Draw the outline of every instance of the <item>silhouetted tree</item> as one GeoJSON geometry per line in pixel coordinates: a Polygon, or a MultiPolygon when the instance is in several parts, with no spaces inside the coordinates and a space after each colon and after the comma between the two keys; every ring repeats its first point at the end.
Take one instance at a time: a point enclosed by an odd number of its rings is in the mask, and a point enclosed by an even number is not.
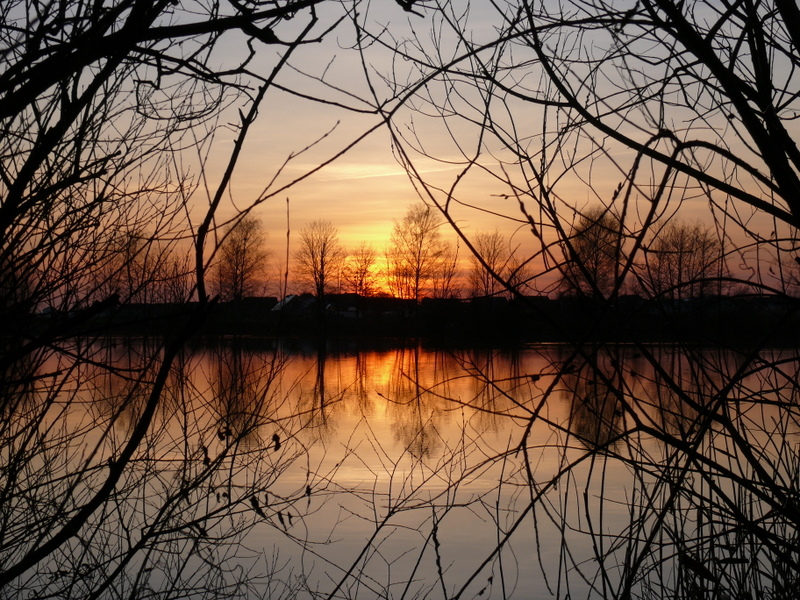
{"type": "Polygon", "coordinates": [[[664,297],[674,300],[701,297],[719,289],[718,281],[723,267],[721,245],[711,229],[698,223],[689,225],[671,220],[656,236],[650,245],[641,279],[641,284],[649,295],[664,297]]]}
{"type": "Polygon", "coordinates": [[[608,297],[617,286],[621,262],[621,246],[622,240],[619,221],[605,207],[592,207],[581,214],[570,235],[564,242],[565,253],[568,257],[562,271],[562,285],[565,293],[601,297],[608,297]]]}
{"type": "Polygon", "coordinates": [[[432,280],[432,294],[434,298],[446,299],[447,298],[457,298],[461,292],[459,285],[459,248],[457,244],[454,246],[446,242],[442,249],[439,267],[434,273],[432,280]]]}
{"type": "Polygon", "coordinates": [[[497,229],[490,233],[486,232],[477,233],[471,239],[475,252],[470,258],[469,283],[472,297],[482,297],[506,295],[511,290],[522,292],[531,278],[531,270],[528,263],[518,258],[516,250],[510,248],[507,241],[497,229]]]}
{"type": "Polygon", "coordinates": [[[193,270],[190,256],[184,246],[155,239],[144,230],[136,231],[122,230],[117,239],[103,252],[110,257],[106,260],[104,269],[98,276],[98,292],[100,296],[115,294],[119,296],[122,302],[155,303],[166,302],[183,302],[191,297],[193,270]]]}
{"type": "Polygon", "coordinates": [[[536,277],[530,259],[520,257],[517,253],[512,253],[507,264],[506,273],[504,277],[504,282],[510,290],[509,295],[513,297],[518,294],[525,295],[532,291],[530,284],[536,277]]]}
{"type": "Polygon", "coordinates": [[[338,287],[340,274],[345,256],[344,250],[339,241],[338,230],[327,220],[315,220],[306,225],[300,232],[300,247],[296,253],[297,268],[300,278],[311,284],[318,299],[322,299],[333,288],[338,287]]]}
{"type": "Polygon", "coordinates": [[[441,227],[444,223],[432,207],[422,204],[411,205],[404,219],[395,222],[387,250],[387,279],[391,292],[398,297],[412,299],[419,302],[426,291],[433,293],[434,281],[441,278],[446,269],[452,266],[452,254],[446,241],[442,240],[441,227]]]}
{"type": "Polygon", "coordinates": [[[191,254],[188,249],[176,244],[163,250],[160,268],[160,277],[155,286],[155,290],[152,296],[154,302],[181,303],[192,299],[194,288],[194,271],[191,254]]]}
{"type": "Polygon", "coordinates": [[[234,224],[227,230],[219,247],[217,261],[214,271],[214,279],[217,292],[222,299],[237,301],[245,297],[258,295],[264,287],[264,279],[270,254],[266,247],[267,237],[260,220],[252,216],[246,216],[234,224]]]}
{"type": "Polygon", "coordinates": [[[369,296],[374,293],[376,286],[376,278],[375,267],[378,254],[374,247],[363,241],[359,246],[349,253],[343,271],[343,276],[350,290],[355,293],[364,296],[369,296]]]}
{"type": "Polygon", "coordinates": [[[505,287],[497,278],[504,276],[504,271],[507,265],[509,254],[506,241],[497,229],[490,233],[484,232],[476,234],[472,240],[477,255],[470,255],[469,283],[472,296],[477,297],[495,296],[504,291],[505,287]]]}

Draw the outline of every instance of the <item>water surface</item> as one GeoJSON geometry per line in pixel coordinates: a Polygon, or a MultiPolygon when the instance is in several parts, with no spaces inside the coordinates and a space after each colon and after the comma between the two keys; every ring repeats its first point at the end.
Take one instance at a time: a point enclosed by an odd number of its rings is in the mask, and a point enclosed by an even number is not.
{"type": "MultiPolygon", "coordinates": [[[[51,575],[29,572],[25,584],[41,591],[55,589],[69,566],[75,572],[100,555],[106,572],[122,573],[106,588],[117,591],[144,586],[155,591],[215,583],[226,594],[250,597],[444,598],[661,597],[674,592],[712,594],[777,589],[793,580],[775,573],[775,555],[794,561],[797,521],[793,497],[798,487],[797,353],[785,350],[755,354],[714,349],[621,346],[597,348],[544,345],[507,350],[440,350],[417,345],[371,350],[332,351],[321,346],[247,340],[220,340],[185,351],[174,363],[151,429],[123,480],[92,522],[96,533],[70,545],[50,562],[51,575]]],[[[115,370],[88,365],[75,373],[60,409],[48,412],[49,435],[74,434],[32,463],[57,473],[82,472],[69,494],[78,506],[83,492],[99,485],[142,415],[149,388],[137,374],[148,372],[148,341],[107,340],[87,348],[99,365],[114,364],[115,370]]],[[[59,371],[55,357],[46,369],[59,371]]]]}

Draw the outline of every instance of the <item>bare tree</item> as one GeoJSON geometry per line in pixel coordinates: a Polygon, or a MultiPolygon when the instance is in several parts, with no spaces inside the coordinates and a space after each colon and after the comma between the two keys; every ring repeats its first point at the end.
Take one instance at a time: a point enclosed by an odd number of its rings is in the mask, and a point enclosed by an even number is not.
{"type": "Polygon", "coordinates": [[[373,294],[376,288],[376,284],[377,276],[375,272],[375,267],[378,254],[374,247],[363,241],[360,245],[350,252],[345,264],[343,272],[343,276],[352,292],[364,296],[369,296],[373,294]]]}
{"type": "Polygon", "coordinates": [[[175,303],[182,303],[192,299],[195,286],[193,282],[194,272],[191,250],[180,245],[173,245],[163,251],[160,272],[160,277],[155,287],[156,288],[152,296],[154,302],[175,303]]]}
{"type": "Polygon", "coordinates": [[[127,231],[123,230],[109,248],[104,249],[103,254],[110,255],[98,277],[98,292],[100,296],[115,294],[119,296],[121,301],[143,303],[184,302],[191,297],[193,271],[190,255],[185,245],[170,243],[155,239],[144,231],[127,231]]]}
{"type": "Polygon", "coordinates": [[[506,289],[498,279],[503,276],[509,257],[507,245],[505,240],[497,229],[490,233],[484,232],[476,234],[472,240],[476,253],[470,256],[469,282],[471,291],[473,297],[483,297],[496,296],[506,289]]]}
{"type": "Polygon", "coordinates": [[[441,230],[443,223],[432,207],[422,204],[415,204],[410,207],[405,217],[400,221],[396,221],[392,232],[387,250],[387,279],[391,292],[398,297],[413,299],[418,303],[426,292],[433,293],[434,281],[441,277],[448,262],[448,244],[442,239],[441,230]]]}
{"type": "Polygon", "coordinates": [[[300,232],[301,244],[295,256],[300,277],[312,285],[318,299],[323,299],[325,295],[333,289],[338,289],[338,281],[345,257],[344,250],[339,241],[338,231],[329,220],[315,220],[306,225],[300,232]]]}
{"type": "MultiPolygon", "coordinates": [[[[779,253],[779,260],[777,270],[778,289],[797,298],[800,297],[800,251],[794,248],[786,253],[779,253]]],[[[793,239],[800,241],[800,236],[793,239]]]]}
{"type": "Polygon", "coordinates": [[[532,291],[530,283],[536,279],[536,274],[531,264],[530,259],[521,257],[517,252],[512,252],[509,258],[503,279],[511,297],[527,294],[532,291]]]}
{"type": "Polygon", "coordinates": [[[249,214],[237,222],[226,231],[218,251],[218,257],[214,272],[214,281],[217,292],[222,299],[237,301],[245,297],[258,295],[264,288],[264,278],[267,271],[270,252],[266,247],[267,237],[260,220],[249,214]]]}
{"type": "Polygon", "coordinates": [[[504,295],[515,292],[523,293],[528,283],[533,277],[529,263],[518,257],[518,248],[510,248],[508,242],[496,228],[492,233],[484,232],[478,233],[470,238],[475,251],[470,257],[469,283],[472,297],[488,297],[504,295]]]}
{"type": "Polygon", "coordinates": [[[711,229],[698,223],[692,225],[671,221],[656,235],[650,246],[642,272],[641,284],[648,295],[668,298],[672,300],[701,297],[719,289],[719,282],[723,269],[722,252],[721,245],[711,229]]]}
{"type": "Polygon", "coordinates": [[[432,293],[434,298],[446,299],[449,298],[456,298],[460,296],[461,290],[458,284],[459,280],[459,247],[445,242],[442,248],[439,266],[434,273],[432,281],[432,293]]]}
{"type": "Polygon", "coordinates": [[[592,207],[581,214],[570,235],[564,242],[565,253],[568,257],[564,264],[562,275],[562,283],[565,293],[608,298],[614,290],[618,288],[618,276],[621,262],[621,246],[622,240],[619,221],[604,207],[592,207]]]}

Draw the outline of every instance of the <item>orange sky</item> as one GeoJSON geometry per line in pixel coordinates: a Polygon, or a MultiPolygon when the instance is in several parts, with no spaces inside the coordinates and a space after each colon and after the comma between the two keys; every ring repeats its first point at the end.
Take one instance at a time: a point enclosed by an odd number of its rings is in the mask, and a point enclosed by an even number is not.
{"type": "MultiPolygon", "coordinates": [[[[328,219],[338,229],[343,246],[351,249],[363,241],[371,244],[382,255],[393,226],[419,198],[394,156],[387,131],[378,130],[330,165],[303,182],[264,201],[254,212],[265,224],[275,256],[281,261],[285,253],[286,231],[286,197],[290,199],[291,256],[301,228],[313,219],[328,219]]],[[[224,220],[262,195],[266,189],[272,192],[326,160],[379,122],[375,115],[362,115],[291,96],[278,90],[269,91],[249,137],[230,189],[229,202],[218,214],[224,220]],[[273,182],[278,169],[292,153],[298,154],[273,182]]],[[[337,44],[303,47],[297,61],[312,78],[289,72],[277,81],[308,93],[363,107],[350,98],[319,84],[313,77],[324,75],[339,87],[364,92],[365,88],[355,53],[339,52],[337,44]]],[[[573,175],[559,182],[558,189],[565,206],[585,207],[610,197],[623,175],[615,168],[599,164],[583,181],[573,175]]],[[[467,202],[514,217],[519,217],[515,201],[497,197],[508,191],[501,183],[477,176],[458,189],[459,197],[467,202]]],[[[466,209],[454,212],[459,224],[468,234],[498,229],[517,244],[533,249],[535,240],[517,223],[466,209]]],[[[414,122],[437,156],[461,160],[451,141],[434,118],[414,122]]],[[[446,188],[455,180],[459,169],[416,156],[416,166],[433,182],[446,188]]],[[[232,144],[234,132],[228,129],[217,136],[208,173],[211,183],[216,182],[232,144]]],[[[688,222],[699,220],[710,223],[707,202],[695,199],[681,205],[680,218],[688,222]]],[[[379,16],[405,28],[409,18],[393,2],[387,2],[379,16]]],[[[614,157],[626,169],[630,162],[623,151],[614,157]]],[[[524,113],[535,133],[535,114],[524,113]]],[[[398,123],[411,123],[409,114],[401,115],[398,123]]],[[[229,114],[231,122],[237,121],[235,108],[229,114]]],[[[452,233],[446,226],[442,233],[454,240],[452,233]]],[[[466,260],[467,249],[462,248],[462,258],[466,260]]],[[[198,201],[198,213],[203,207],[203,201],[198,201]]],[[[470,132],[464,137],[470,144],[470,132]]],[[[276,52],[267,48],[266,55],[276,52]]]]}

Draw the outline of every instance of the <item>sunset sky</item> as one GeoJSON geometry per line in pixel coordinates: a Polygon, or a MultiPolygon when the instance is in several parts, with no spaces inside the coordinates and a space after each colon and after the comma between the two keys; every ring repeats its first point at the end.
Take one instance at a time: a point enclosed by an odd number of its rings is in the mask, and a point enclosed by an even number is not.
{"type": "MultiPolygon", "coordinates": [[[[381,128],[321,172],[259,207],[256,214],[264,220],[272,238],[282,245],[285,235],[285,197],[290,197],[292,229],[296,231],[312,219],[327,218],[339,229],[342,241],[347,246],[357,245],[362,239],[380,246],[388,236],[395,219],[402,218],[410,204],[420,201],[404,170],[393,155],[389,135],[381,128]]],[[[292,161],[279,181],[284,182],[316,166],[379,122],[375,115],[364,115],[304,99],[274,89],[269,92],[250,135],[232,185],[231,195],[238,208],[258,197],[289,153],[300,151],[331,131],[319,145],[292,161]]],[[[290,61],[311,76],[321,76],[342,89],[368,95],[357,52],[339,48],[351,42],[351,28],[340,26],[340,34],[303,48],[290,61]]],[[[398,35],[407,34],[411,25],[423,30],[430,25],[430,20],[405,12],[396,2],[371,3],[368,19],[375,30],[388,23],[398,35]]],[[[363,110],[366,105],[293,71],[284,70],[278,78],[278,83],[310,95],[347,103],[363,110]]],[[[218,134],[214,155],[218,157],[210,168],[220,167],[233,138],[231,131],[218,134]]],[[[448,181],[458,170],[425,159],[421,163],[423,172],[446,173],[448,181]]],[[[265,73],[276,53],[272,48],[261,47],[259,51],[265,66],[257,71],[265,73]]],[[[386,51],[370,51],[370,58],[377,61],[384,60],[387,69],[391,55],[386,51]]],[[[476,197],[486,196],[490,189],[475,189],[476,197]]],[[[228,115],[235,122],[237,106],[228,115]]],[[[487,221],[486,226],[492,230],[496,224],[487,221]]],[[[379,89],[378,94],[389,94],[379,89]]]]}
{"type": "MultiPolygon", "coordinates": [[[[283,185],[320,165],[380,122],[378,117],[300,98],[275,88],[270,90],[249,137],[229,191],[231,203],[219,213],[223,221],[264,194],[271,196],[253,211],[265,224],[276,260],[282,263],[286,240],[286,198],[290,202],[291,255],[296,249],[300,229],[314,219],[326,219],[338,228],[342,244],[349,249],[367,241],[382,255],[394,224],[420,197],[394,154],[388,132],[380,127],[334,162],[292,188],[281,191],[283,185]],[[276,172],[291,154],[296,155],[276,178],[276,172]]],[[[301,48],[291,62],[298,70],[283,70],[276,83],[304,94],[364,110],[368,106],[342,90],[368,96],[358,53],[341,48],[353,43],[351,29],[342,25],[340,34],[301,48]],[[319,82],[322,77],[336,90],[319,82]]],[[[481,209],[459,208],[452,214],[468,235],[497,228],[517,247],[535,249],[535,239],[520,221],[515,199],[506,197],[508,186],[474,170],[456,189],[459,200],[481,209]],[[491,211],[512,218],[503,218],[484,211],[491,211]]],[[[556,189],[566,210],[586,208],[610,197],[632,160],[633,153],[625,148],[613,156],[617,166],[602,159],[558,180],[556,189]]],[[[394,122],[404,134],[412,125],[427,149],[438,158],[463,164],[464,158],[456,149],[469,153],[479,138],[475,128],[447,131],[435,116],[426,118],[409,110],[400,112],[394,122]]],[[[375,30],[390,24],[397,36],[408,35],[412,27],[423,41],[430,20],[406,13],[394,2],[372,3],[367,18],[375,30]]],[[[446,190],[456,180],[461,166],[414,155],[414,164],[427,181],[446,190]]],[[[712,226],[707,199],[696,193],[694,198],[680,202],[680,218],[687,222],[700,221],[712,226]]],[[[208,172],[215,183],[232,143],[233,131],[218,133],[208,172]]],[[[526,135],[536,134],[541,115],[530,107],[509,106],[515,128],[524,125],[526,135]]],[[[472,14],[470,34],[477,38],[491,30],[491,12],[472,14]]],[[[373,65],[390,71],[390,52],[375,47],[368,55],[373,65]]],[[[267,73],[277,51],[262,47],[256,63],[267,73]]],[[[389,97],[388,89],[373,78],[379,98],[389,97]]],[[[228,113],[231,122],[236,122],[238,105],[228,113]]],[[[415,77],[413,72],[404,74],[401,64],[398,79],[415,77]]],[[[456,239],[448,225],[443,227],[443,235],[456,239]]],[[[468,250],[461,248],[462,261],[465,266],[468,250]]],[[[768,229],[772,223],[762,218],[761,226],[768,229]]],[[[489,10],[482,5],[475,10],[489,10]]],[[[551,278],[542,279],[545,286],[551,278]]]]}

